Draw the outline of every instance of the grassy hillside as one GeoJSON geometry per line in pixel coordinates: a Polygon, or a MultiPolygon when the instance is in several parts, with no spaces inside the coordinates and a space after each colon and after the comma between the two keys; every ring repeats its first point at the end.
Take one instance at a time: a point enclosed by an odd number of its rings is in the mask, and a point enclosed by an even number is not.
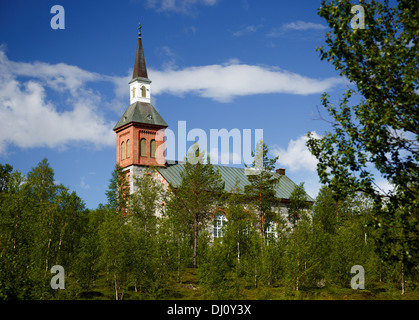
{"type": "MultiPolygon", "coordinates": [[[[247,286],[240,292],[240,299],[247,300],[419,300],[419,292],[417,288],[413,290],[407,290],[403,296],[398,288],[395,284],[394,287],[380,283],[366,284],[366,289],[362,290],[356,290],[349,288],[340,288],[335,286],[319,288],[303,288],[298,291],[288,289],[280,284],[276,284],[271,287],[267,287],[255,288],[247,286]]],[[[129,287],[124,291],[123,298],[125,300],[160,299],[169,300],[191,300],[214,299],[213,296],[200,286],[198,274],[198,270],[193,268],[186,268],[180,276],[180,281],[168,283],[166,287],[161,289],[158,294],[160,297],[154,298],[147,294],[142,293],[140,288],[129,287]]],[[[92,289],[88,291],[81,290],[70,276],[66,283],[66,290],[60,290],[55,298],[62,299],[103,300],[115,300],[115,294],[111,280],[106,278],[106,274],[101,274],[92,289]]],[[[236,299],[233,294],[230,299],[236,299]]]]}

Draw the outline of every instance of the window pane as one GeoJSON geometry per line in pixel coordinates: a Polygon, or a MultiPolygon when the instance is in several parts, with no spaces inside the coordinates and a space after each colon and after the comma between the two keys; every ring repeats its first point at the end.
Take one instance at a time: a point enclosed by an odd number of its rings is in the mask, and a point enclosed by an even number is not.
{"type": "Polygon", "coordinates": [[[150,156],[154,158],[156,157],[156,141],[154,140],[152,140],[150,146],[150,156]]]}
{"type": "Polygon", "coordinates": [[[143,137],[143,139],[141,139],[140,146],[140,156],[141,156],[145,157],[146,155],[146,141],[143,137]]]}
{"type": "Polygon", "coordinates": [[[127,142],[126,149],[127,147],[126,153],[126,157],[129,158],[130,158],[130,140],[127,140],[127,142]]]}
{"type": "Polygon", "coordinates": [[[125,142],[122,142],[121,147],[121,160],[124,160],[125,158],[125,142]]]}

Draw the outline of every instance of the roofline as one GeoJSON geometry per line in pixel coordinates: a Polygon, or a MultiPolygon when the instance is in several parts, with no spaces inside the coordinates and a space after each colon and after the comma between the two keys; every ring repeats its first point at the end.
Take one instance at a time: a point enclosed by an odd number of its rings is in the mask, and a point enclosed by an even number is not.
{"type": "Polygon", "coordinates": [[[156,129],[164,129],[168,127],[168,125],[158,125],[146,123],[142,122],[132,121],[130,122],[125,124],[121,126],[116,128],[114,126],[113,131],[117,133],[123,130],[130,126],[134,126],[135,127],[138,125],[140,125],[145,128],[156,129]]]}
{"type": "Polygon", "coordinates": [[[140,77],[136,77],[132,79],[129,81],[129,85],[130,84],[138,80],[138,81],[147,83],[149,84],[153,82],[148,78],[140,77]]]}

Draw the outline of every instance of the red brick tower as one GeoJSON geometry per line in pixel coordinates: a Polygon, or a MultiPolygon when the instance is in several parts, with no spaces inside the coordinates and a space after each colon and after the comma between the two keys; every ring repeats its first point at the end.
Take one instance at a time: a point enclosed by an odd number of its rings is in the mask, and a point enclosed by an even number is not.
{"type": "MultiPolygon", "coordinates": [[[[127,171],[127,175],[130,176],[144,172],[144,168],[150,166],[165,167],[164,142],[164,129],[168,126],[150,102],[150,86],[151,82],[148,78],[142,43],[141,32],[141,23],[140,25],[136,55],[132,80],[129,82],[130,88],[130,105],[113,129],[116,133],[116,162],[127,171]]],[[[130,185],[133,186],[132,179],[130,179],[130,185]]],[[[131,192],[135,191],[131,187],[131,192]]]]}

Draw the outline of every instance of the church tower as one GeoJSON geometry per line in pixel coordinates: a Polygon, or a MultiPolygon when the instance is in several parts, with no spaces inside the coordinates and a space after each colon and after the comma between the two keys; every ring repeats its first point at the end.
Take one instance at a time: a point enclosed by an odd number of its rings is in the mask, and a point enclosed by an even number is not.
{"type": "MultiPolygon", "coordinates": [[[[127,173],[128,177],[140,174],[144,172],[144,168],[150,166],[161,167],[165,167],[164,140],[164,129],[169,127],[151,103],[151,81],[148,77],[144,55],[141,32],[141,23],[139,29],[138,39],[132,79],[129,83],[130,101],[130,105],[113,129],[116,134],[116,150],[117,154],[116,161],[127,173]]],[[[133,179],[130,178],[131,193],[133,190],[133,179]]]]}

